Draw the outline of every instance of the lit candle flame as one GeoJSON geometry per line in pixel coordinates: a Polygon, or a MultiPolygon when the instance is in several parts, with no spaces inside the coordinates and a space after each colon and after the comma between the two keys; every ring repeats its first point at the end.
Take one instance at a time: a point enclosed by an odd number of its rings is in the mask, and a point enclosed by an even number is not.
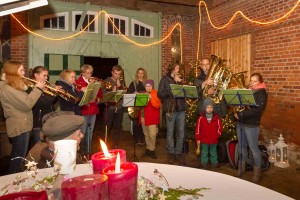
{"type": "Polygon", "coordinates": [[[103,140],[100,140],[100,144],[105,157],[108,158],[110,157],[110,155],[108,151],[107,147],[103,140]]]}
{"type": "Polygon", "coordinates": [[[120,171],[120,164],[121,166],[120,161],[120,155],[118,151],[115,167],[115,173],[120,173],[121,169],[120,171]]]}

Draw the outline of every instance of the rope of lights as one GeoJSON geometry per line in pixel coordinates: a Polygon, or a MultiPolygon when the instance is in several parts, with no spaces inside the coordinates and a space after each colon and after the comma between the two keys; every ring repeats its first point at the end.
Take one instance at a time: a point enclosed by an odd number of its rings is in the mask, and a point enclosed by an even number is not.
{"type": "Polygon", "coordinates": [[[208,8],[205,2],[201,0],[199,2],[199,25],[198,40],[197,59],[197,60],[199,59],[200,39],[200,35],[201,17],[202,19],[201,12],[201,4],[203,4],[205,8],[207,14],[208,20],[212,27],[219,30],[222,29],[226,28],[238,15],[239,14],[245,19],[251,23],[262,25],[267,25],[275,23],[285,18],[291,14],[296,8],[300,2],[300,0],[298,0],[296,4],[286,13],[282,16],[276,19],[269,21],[264,22],[255,20],[253,20],[249,17],[247,16],[241,11],[240,10],[235,12],[228,22],[221,26],[218,26],[213,23],[211,19],[211,17],[209,13],[208,8]]]}
{"type": "MultiPolygon", "coordinates": [[[[296,4],[286,13],[282,16],[276,19],[270,21],[264,22],[256,20],[253,20],[247,16],[241,11],[240,10],[235,12],[228,22],[221,26],[218,26],[213,23],[206,4],[203,0],[199,0],[199,10],[198,8],[199,15],[198,37],[197,54],[197,61],[199,58],[200,40],[201,40],[200,36],[201,30],[201,23],[202,19],[201,12],[201,5],[203,4],[205,8],[208,18],[208,20],[212,27],[219,30],[227,27],[238,15],[239,14],[245,19],[251,23],[262,25],[266,25],[275,23],[285,18],[291,14],[296,8],[300,2],[300,0],[298,0],[296,4]]],[[[128,38],[128,37],[121,33],[121,32],[115,25],[110,18],[109,19],[113,26],[124,39],[129,42],[138,46],[145,47],[156,45],[166,40],[172,33],[177,26],[179,26],[180,30],[180,40],[181,44],[180,48],[181,54],[181,62],[182,60],[182,27],[180,23],[175,24],[171,30],[167,35],[167,36],[162,39],[155,42],[150,43],[146,44],[142,44],[134,41],[128,38]]],[[[36,33],[32,31],[29,28],[25,27],[12,13],[11,15],[22,27],[30,33],[34,35],[45,39],[58,41],[61,40],[70,39],[77,36],[81,34],[98,18],[101,13],[105,13],[105,15],[108,15],[108,13],[102,10],[101,11],[97,13],[96,17],[89,23],[80,31],[79,32],[69,36],[60,38],[55,38],[49,37],[36,33]]]]}

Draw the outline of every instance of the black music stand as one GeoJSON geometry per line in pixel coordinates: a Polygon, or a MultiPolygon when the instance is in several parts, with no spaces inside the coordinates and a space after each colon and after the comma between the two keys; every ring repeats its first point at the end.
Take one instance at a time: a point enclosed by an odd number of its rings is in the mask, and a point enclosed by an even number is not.
{"type": "MultiPolygon", "coordinates": [[[[143,94],[124,94],[123,97],[123,107],[143,107],[147,106],[149,98],[149,94],[145,93],[141,93],[143,94]]],[[[139,160],[136,155],[136,147],[135,140],[132,141],[134,141],[133,144],[134,148],[132,149],[134,150],[133,161],[137,161],[139,160]]]]}
{"type": "MultiPolygon", "coordinates": [[[[171,92],[173,96],[173,98],[184,98],[186,102],[187,97],[188,98],[195,99],[198,99],[198,93],[196,87],[197,86],[182,85],[174,84],[170,84],[171,90],[171,92]]],[[[182,149],[183,151],[183,161],[182,161],[185,166],[186,166],[186,153],[188,153],[188,147],[184,146],[189,143],[187,143],[186,144],[184,140],[183,146],[184,145],[182,149]]],[[[169,115],[169,119],[171,122],[171,118],[169,115]]]]}
{"type": "Polygon", "coordinates": [[[108,128],[108,104],[112,104],[113,105],[117,104],[119,100],[123,97],[123,90],[118,90],[120,91],[115,91],[109,92],[104,95],[99,103],[104,103],[105,105],[106,118],[105,121],[106,122],[105,129],[105,143],[107,142],[108,128]]]}
{"type": "MultiPolygon", "coordinates": [[[[257,106],[256,102],[254,98],[252,90],[248,89],[230,89],[226,90],[221,90],[223,93],[227,105],[240,106],[257,106]]],[[[240,162],[242,158],[242,143],[240,140],[239,145],[239,164],[240,173],[239,175],[241,179],[242,177],[242,162],[240,162]]],[[[243,123],[242,118],[243,120],[243,115],[242,111],[240,115],[241,117],[240,122],[242,126],[243,123]]],[[[241,133],[241,139],[242,137],[242,127],[240,131],[241,133]]]]}

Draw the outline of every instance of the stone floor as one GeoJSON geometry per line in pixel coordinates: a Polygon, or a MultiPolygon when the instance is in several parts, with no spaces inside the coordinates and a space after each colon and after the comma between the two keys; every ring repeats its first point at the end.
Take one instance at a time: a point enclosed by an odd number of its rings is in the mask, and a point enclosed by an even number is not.
{"type": "MultiPolygon", "coordinates": [[[[262,179],[258,184],[293,198],[296,199],[300,199],[300,167],[292,164],[289,168],[284,169],[276,167],[273,165],[266,171],[263,172],[262,179]]],[[[156,149],[157,159],[153,159],[147,156],[143,155],[145,151],[145,145],[134,145],[133,137],[130,132],[121,132],[121,140],[119,146],[119,148],[126,150],[127,154],[127,160],[133,162],[147,162],[167,164],[167,160],[168,156],[166,150],[166,141],[164,132],[161,130],[157,138],[156,149]],[[135,153],[133,152],[135,147],[135,153]]],[[[191,141],[189,144],[189,152],[184,155],[185,163],[186,166],[196,168],[198,163],[197,162],[197,158],[195,152],[196,149],[194,144],[191,141]]],[[[214,171],[225,174],[234,176],[236,174],[236,170],[231,167],[229,163],[221,163],[220,168],[214,170],[214,171]]],[[[98,152],[100,149],[99,139],[101,138],[100,134],[96,129],[96,133],[94,134],[92,148],[93,153],[98,152]]],[[[241,177],[248,182],[251,178],[253,172],[249,171],[241,177]]],[[[174,163],[178,165],[180,163],[174,163]]]]}

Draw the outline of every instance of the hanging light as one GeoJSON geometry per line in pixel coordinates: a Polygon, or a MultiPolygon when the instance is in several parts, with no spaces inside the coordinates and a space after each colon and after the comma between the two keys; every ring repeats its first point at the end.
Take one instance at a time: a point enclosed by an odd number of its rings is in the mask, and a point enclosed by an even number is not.
{"type": "Polygon", "coordinates": [[[276,148],[274,144],[273,143],[272,139],[271,139],[267,149],[268,155],[268,159],[270,163],[275,163],[276,152],[276,148]]]}
{"type": "Polygon", "coordinates": [[[288,157],[289,159],[288,150],[288,146],[289,145],[285,144],[284,139],[282,136],[282,134],[280,134],[279,141],[275,144],[276,150],[276,155],[275,164],[273,165],[283,168],[285,168],[289,166],[289,162],[288,157]]]}

